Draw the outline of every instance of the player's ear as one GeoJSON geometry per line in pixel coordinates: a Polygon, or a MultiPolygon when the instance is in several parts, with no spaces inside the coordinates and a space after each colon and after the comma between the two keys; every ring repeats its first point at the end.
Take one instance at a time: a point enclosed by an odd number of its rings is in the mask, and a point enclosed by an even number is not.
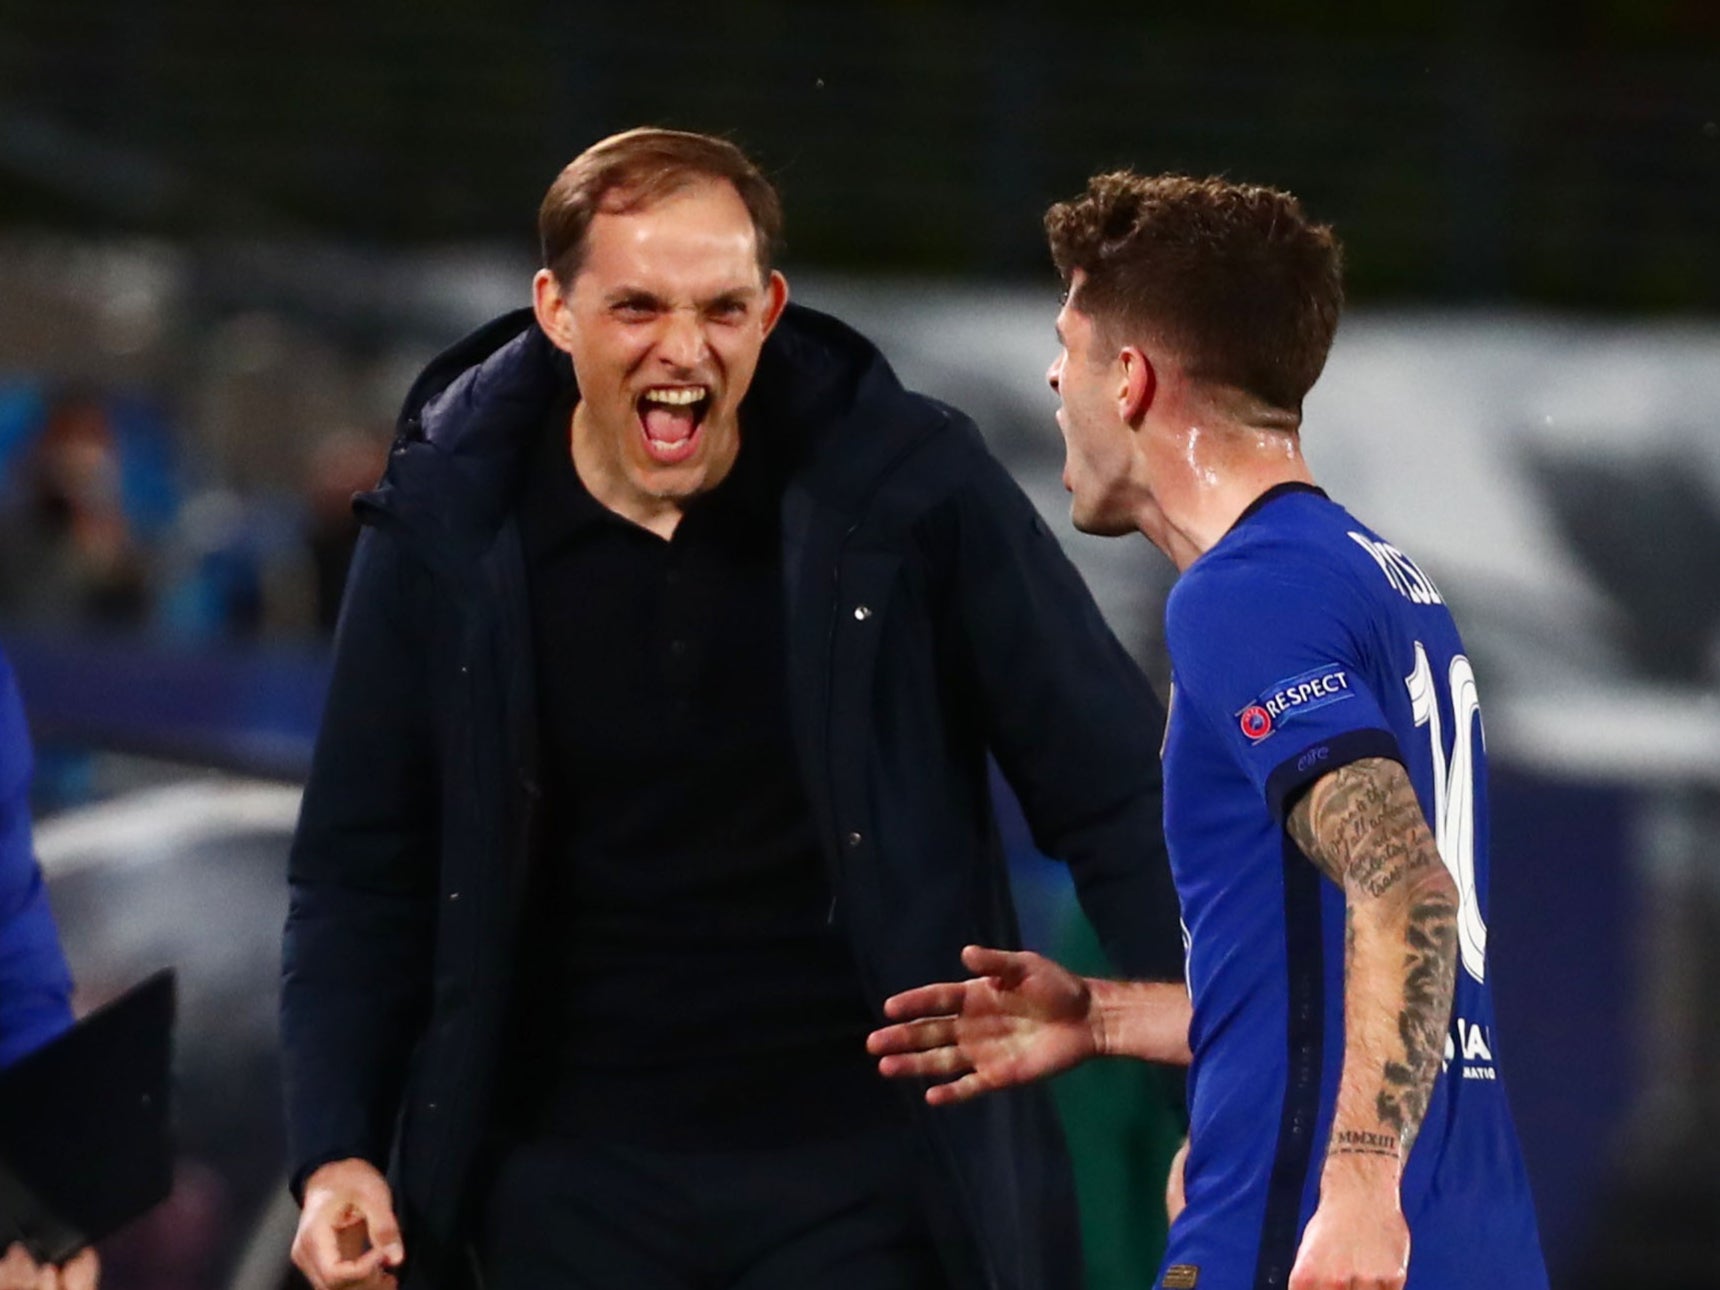
{"type": "Polygon", "coordinates": [[[538,324],[552,343],[565,352],[572,352],[574,328],[566,292],[554,274],[546,268],[538,270],[533,280],[533,308],[538,324]]]}
{"type": "Polygon", "coordinates": [[[765,287],[766,294],[763,320],[763,332],[767,336],[777,323],[785,307],[789,297],[789,287],[786,277],[779,271],[772,270],[766,282],[765,287]]]}
{"type": "Polygon", "coordinates": [[[1132,426],[1140,426],[1157,393],[1158,377],[1155,366],[1139,346],[1127,345],[1120,351],[1118,361],[1120,370],[1116,393],[1118,411],[1121,418],[1132,426]]]}

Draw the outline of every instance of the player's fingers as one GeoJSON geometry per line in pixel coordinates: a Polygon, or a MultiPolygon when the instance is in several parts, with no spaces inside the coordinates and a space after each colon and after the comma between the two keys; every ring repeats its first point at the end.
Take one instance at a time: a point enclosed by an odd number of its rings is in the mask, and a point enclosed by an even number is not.
{"type": "Polygon", "coordinates": [[[960,1012],[967,987],[967,983],[937,983],[915,988],[892,996],[885,1001],[884,1010],[887,1017],[898,1020],[960,1012]]]}
{"type": "Polygon", "coordinates": [[[879,1073],[892,1078],[910,1077],[940,1079],[966,1073],[972,1069],[972,1064],[957,1048],[946,1047],[925,1052],[917,1052],[885,1056],[879,1059],[879,1073]]]}
{"type": "Polygon", "coordinates": [[[872,1032],[867,1039],[867,1050],[875,1055],[925,1051],[935,1048],[953,1045],[956,1041],[956,1024],[953,1018],[941,1016],[901,1023],[872,1032]]]}
{"type": "Polygon", "coordinates": [[[970,944],[962,951],[963,965],[977,975],[997,978],[1006,989],[1019,985],[1038,956],[1029,952],[1005,951],[970,944]]]}
{"type": "Polygon", "coordinates": [[[967,1101],[992,1090],[993,1086],[989,1080],[975,1072],[971,1072],[958,1079],[932,1086],[926,1090],[926,1103],[935,1106],[950,1105],[967,1101]]]}

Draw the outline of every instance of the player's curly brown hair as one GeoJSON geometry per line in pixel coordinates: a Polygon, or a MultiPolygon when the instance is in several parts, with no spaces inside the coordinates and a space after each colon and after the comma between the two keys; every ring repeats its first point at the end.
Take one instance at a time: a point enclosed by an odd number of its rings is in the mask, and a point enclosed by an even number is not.
{"type": "Polygon", "coordinates": [[[749,211],[756,231],[761,275],[767,276],[782,232],[783,218],[779,194],[757,165],[735,144],[715,136],[643,126],[613,135],[589,147],[562,170],[540,204],[538,224],[543,263],[566,288],[582,267],[590,222],[598,212],[625,213],[641,210],[702,179],[730,182],[749,211]]]}
{"type": "Polygon", "coordinates": [[[1343,303],[1340,243],[1329,226],[1310,222],[1294,195],[1267,187],[1176,175],[1144,176],[1125,170],[1096,175],[1081,196],[1051,206],[1044,220],[1053,259],[1066,284],[1078,269],[1085,275],[1074,306],[1097,322],[1107,340],[1153,339],[1172,348],[1197,380],[1236,387],[1275,407],[1300,413],[1302,400],[1323,369],[1343,303]]]}

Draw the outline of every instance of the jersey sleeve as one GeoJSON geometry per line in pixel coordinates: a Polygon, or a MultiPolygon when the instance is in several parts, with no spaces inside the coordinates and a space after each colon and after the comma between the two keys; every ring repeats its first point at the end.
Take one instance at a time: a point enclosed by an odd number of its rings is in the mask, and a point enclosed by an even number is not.
{"type": "Polygon", "coordinates": [[[34,1050],[71,1025],[71,978],[62,954],[43,879],[32,850],[28,797],[32,755],[21,701],[10,666],[0,658],[0,1068],[34,1050]]]}
{"type": "Polygon", "coordinates": [[[1300,791],[1328,772],[1363,758],[1382,757],[1403,761],[1396,739],[1369,682],[1365,643],[1366,606],[1359,588],[1312,565],[1288,567],[1281,561],[1243,557],[1192,570],[1173,593],[1167,612],[1167,635],[1177,677],[1177,701],[1190,703],[1197,718],[1214,730],[1281,823],[1300,791]]]}

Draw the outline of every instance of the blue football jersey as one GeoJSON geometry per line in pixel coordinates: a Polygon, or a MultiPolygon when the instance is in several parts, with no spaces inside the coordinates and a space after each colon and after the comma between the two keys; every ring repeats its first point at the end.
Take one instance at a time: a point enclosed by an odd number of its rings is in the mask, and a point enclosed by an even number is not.
{"type": "Polygon", "coordinates": [[[1440,591],[1413,561],[1309,485],[1273,488],[1183,574],[1166,607],[1173,685],[1165,752],[1165,830],[1183,913],[1193,1010],[1187,1208],[1173,1227],[1159,1284],[1169,1290],[1246,1290],[1287,1285],[1302,1229],[1314,1211],[1343,1058],[1344,896],[1290,841],[1283,818],[1301,790],[1337,767],[1367,757],[1390,757],[1405,765],[1460,896],[1458,978],[1444,1063],[1403,1177],[1402,1204],[1412,1234],[1408,1290],[1542,1290],[1547,1285],[1532,1203],[1505,1095],[1487,971],[1488,816],[1485,749],[1474,675],[1440,591]]]}

